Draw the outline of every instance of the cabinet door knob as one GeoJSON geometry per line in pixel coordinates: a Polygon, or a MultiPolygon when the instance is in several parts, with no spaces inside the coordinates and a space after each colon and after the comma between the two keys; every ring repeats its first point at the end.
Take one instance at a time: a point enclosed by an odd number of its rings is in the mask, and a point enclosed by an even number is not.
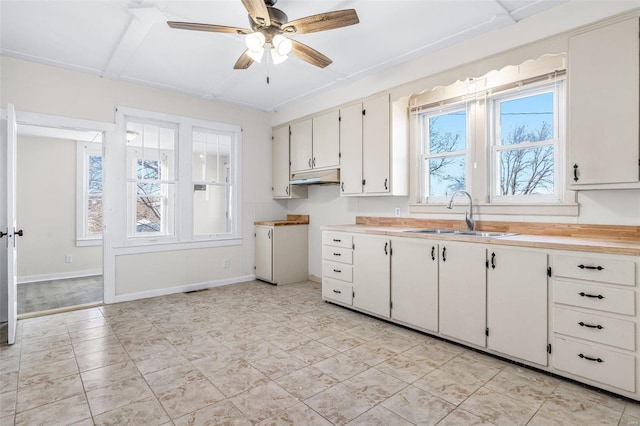
{"type": "Polygon", "coordinates": [[[576,183],[579,180],[578,175],[578,166],[579,165],[575,164],[573,166],[573,172],[574,176],[573,179],[576,183]]]}
{"type": "Polygon", "coordinates": [[[432,260],[436,261],[435,260],[435,246],[432,246],[431,252],[431,256],[432,260]]]}
{"type": "Polygon", "coordinates": [[[446,247],[443,247],[442,254],[442,258],[443,262],[446,262],[446,247]]]}

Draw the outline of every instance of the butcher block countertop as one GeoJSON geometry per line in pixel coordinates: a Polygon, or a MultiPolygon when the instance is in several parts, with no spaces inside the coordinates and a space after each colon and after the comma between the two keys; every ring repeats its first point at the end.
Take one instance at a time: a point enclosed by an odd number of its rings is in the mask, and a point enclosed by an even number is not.
{"type": "Polygon", "coordinates": [[[577,225],[545,223],[503,222],[476,222],[475,231],[514,232],[518,234],[500,237],[488,237],[442,234],[425,234],[406,232],[404,231],[426,228],[465,230],[463,221],[383,218],[357,217],[356,224],[346,225],[323,226],[321,230],[417,238],[481,243],[539,248],[557,249],[640,256],[640,226],[577,225]]]}
{"type": "Polygon", "coordinates": [[[254,222],[254,225],[271,226],[279,226],[302,225],[309,225],[309,215],[287,215],[287,219],[283,220],[267,221],[258,221],[254,222]]]}

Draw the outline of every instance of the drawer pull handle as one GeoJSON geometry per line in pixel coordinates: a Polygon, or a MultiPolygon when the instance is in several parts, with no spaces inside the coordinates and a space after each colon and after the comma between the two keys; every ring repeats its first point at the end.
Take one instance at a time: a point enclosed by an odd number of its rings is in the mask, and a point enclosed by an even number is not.
{"type": "Polygon", "coordinates": [[[431,256],[432,260],[435,260],[435,246],[432,246],[431,252],[431,256]]]}
{"type": "Polygon", "coordinates": [[[334,251],[333,255],[336,256],[341,256],[341,253],[335,253],[334,251]]]}
{"type": "Polygon", "coordinates": [[[336,273],[341,273],[342,271],[338,269],[334,269],[332,270],[336,273]]]}
{"type": "Polygon", "coordinates": [[[341,291],[339,290],[335,290],[334,288],[333,292],[337,294],[341,294],[341,291]]]}
{"type": "Polygon", "coordinates": [[[341,242],[341,239],[333,239],[333,242],[341,242]]]}
{"type": "Polygon", "coordinates": [[[581,321],[578,324],[583,327],[594,328],[600,330],[604,328],[604,327],[598,324],[599,325],[595,325],[587,324],[581,321]]]}
{"type": "Polygon", "coordinates": [[[581,353],[577,355],[579,356],[579,357],[586,360],[600,363],[605,362],[600,358],[595,358],[589,357],[581,353]]]}
{"type": "Polygon", "coordinates": [[[600,295],[595,295],[589,294],[582,292],[581,292],[577,294],[581,295],[579,296],[585,297],[601,299],[604,299],[604,296],[600,295]]]}
{"type": "Polygon", "coordinates": [[[582,264],[577,266],[579,267],[577,268],[584,269],[592,270],[596,270],[600,271],[604,269],[604,267],[600,266],[587,266],[582,264]]]}

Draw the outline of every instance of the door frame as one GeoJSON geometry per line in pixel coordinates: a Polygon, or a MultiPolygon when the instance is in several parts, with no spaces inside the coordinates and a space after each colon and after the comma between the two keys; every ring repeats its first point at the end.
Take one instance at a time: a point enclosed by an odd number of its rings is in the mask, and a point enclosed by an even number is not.
{"type": "MultiPolygon", "coordinates": [[[[104,157],[105,151],[105,146],[109,143],[115,133],[115,123],[110,123],[76,118],[61,116],[39,113],[28,112],[16,110],[16,120],[18,127],[18,138],[21,134],[21,125],[36,126],[57,129],[85,131],[95,131],[102,132],[104,136],[102,150],[104,157]]],[[[106,303],[112,303],[115,296],[115,281],[111,279],[107,279],[104,275],[107,271],[105,267],[107,260],[105,246],[105,237],[103,234],[102,245],[103,287],[103,301],[106,303]]],[[[4,319],[7,312],[8,305],[4,298],[5,289],[2,289],[3,296],[0,300],[2,303],[0,306],[0,319],[4,319]]],[[[8,194],[3,186],[0,190],[0,208],[6,209],[8,194]]],[[[6,123],[7,115],[7,111],[5,107],[0,110],[0,118],[6,123]]],[[[107,158],[103,164],[103,173],[108,173],[109,166],[107,158]]],[[[103,198],[107,198],[108,190],[107,186],[103,184],[103,198]]],[[[6,144],[6,128],[1,137],[6,144]]],[[[104,209],[105,204],[103,201],[103,221],[107,219],[104,209]]],[[[106,223],[103,223],[103,228],[106,228],[106,223]]]]}

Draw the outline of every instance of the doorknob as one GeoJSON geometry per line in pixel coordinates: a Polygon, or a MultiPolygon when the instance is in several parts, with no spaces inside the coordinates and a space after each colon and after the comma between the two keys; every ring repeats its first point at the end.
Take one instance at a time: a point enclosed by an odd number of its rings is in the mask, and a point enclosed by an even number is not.
{"type": "Polygon", "coordinates": [[[23,231],[22,229],[18,231],[15,231],[14,234],[18,236],[23,236],[23,231]]]}
{"type": "Polygon", "coordinates": [[[3,236],[8,235],[8,233],[0,231],[0,238],[5,237],[3,236]]]}

